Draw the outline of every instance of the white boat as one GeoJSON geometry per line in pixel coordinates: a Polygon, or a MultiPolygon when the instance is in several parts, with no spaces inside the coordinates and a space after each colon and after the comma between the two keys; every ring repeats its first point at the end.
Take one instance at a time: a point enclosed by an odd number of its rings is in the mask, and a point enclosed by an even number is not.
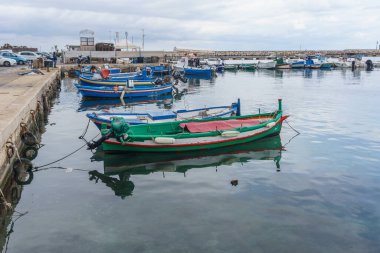
{"type": "Polygon", "coordinates": [[[272,60],[265,60],[261,61],[262,60],[258,61],[257,68],[260,69],[275,69],[276,67],[276,61],[272,60]]]}

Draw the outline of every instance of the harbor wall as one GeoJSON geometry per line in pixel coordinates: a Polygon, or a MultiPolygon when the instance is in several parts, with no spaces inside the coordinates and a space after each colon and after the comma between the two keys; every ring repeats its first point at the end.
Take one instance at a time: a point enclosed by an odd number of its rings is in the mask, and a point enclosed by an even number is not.
{"type": "Polygon", "coordinates": [[[177,59],[190,53],[196,54],[197,56],[206,58],[217,57],[222,59],[237,58],[242,58],[246,57],[251,58],[256,58],[260,59],[270,57],[288,57],[293,58],[319,54],[332,57],[338,57],[367,56],[380,56],[380,50],[372,49],[355,49],[333,50],[286,50],[248,51],[221,51],[199,50],[193,50],[185,49],[187,50],[163,51],[67,51],[63,52],[63,63],[67,63],[72,62],[72,59],[80,56],[89,56],[92,58],[118,59],[123,58],[150,57],[157,57],[163,61],[173,59],[177,59]]]}
{"type": "Polygon", "coordinates": [[[12,165],[17,157],[17,152],[20,154],[24,144],[21,140],[21,134],[30,128],[31,125],[36,124],[36,117],[40,116],[50,110],[50,101],[55,94],[60,84],[60,69],[54,69],[49,72],[43,71],[44,75],[27,75],[19,77],[1,86],[0,103],[0,186],[3,187],[5,183],[12,173],[12,165]]]}

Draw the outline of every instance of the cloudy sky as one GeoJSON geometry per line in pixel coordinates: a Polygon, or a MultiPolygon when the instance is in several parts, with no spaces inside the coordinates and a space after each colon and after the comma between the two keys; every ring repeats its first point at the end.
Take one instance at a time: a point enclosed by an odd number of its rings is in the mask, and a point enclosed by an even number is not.
{"type": "Polygon", "coordinates": [[[133,0],[114,0],[110,1],[86,0],[67,0],[63,1],[45,0],[0,0],[0,44],[9,43],[16,45],[27,45],[50,51],[53,45],[63,48],[66,44],[79,44],[79,30],[90,29],[95,32],[95,42],[109,42],[114,40],[115,32],[120,32],[120,38],[125,39],[124,33],[128,32],[130,41],[133,36],[134,44],[141,45],[143,28],[145,31],[145,50],[171,50],[175,47],[183,48],[227,50],[271,50],[294,49],[337,49],[360,48],[375,48],[380,36],[380,1],[372,0],[320,0],[316,1],[300,0],[202,0],[161,0],[157,1],[133,0]]]}

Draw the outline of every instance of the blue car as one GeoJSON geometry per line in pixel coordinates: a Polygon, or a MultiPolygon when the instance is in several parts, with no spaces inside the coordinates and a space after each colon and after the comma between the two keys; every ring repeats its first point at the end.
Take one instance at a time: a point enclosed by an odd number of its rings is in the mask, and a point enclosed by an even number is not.
{"type": "Polygon", "coordinates": [[[16,64],[23,64],[27,63],[28,60],[25,58],[21,56],[11,52],[3,51],[4,52],[0,52],[0,56],[4,57],[5,58],[9,58],[14,60],[18,63],[16,64]]]}

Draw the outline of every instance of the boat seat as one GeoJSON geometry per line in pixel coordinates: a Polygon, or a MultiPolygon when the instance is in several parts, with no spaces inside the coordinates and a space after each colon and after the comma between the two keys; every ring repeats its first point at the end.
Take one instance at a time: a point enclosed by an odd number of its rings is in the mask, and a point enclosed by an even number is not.
{"type": "Polygon", "coordinates": [[[177,117],[176,113],[175,113],[171,111],[166,111],[162,112],[152,112],[148,113],[148,117],[153,120],[158,120],[171,119],[175,119],[177,117]]]}

